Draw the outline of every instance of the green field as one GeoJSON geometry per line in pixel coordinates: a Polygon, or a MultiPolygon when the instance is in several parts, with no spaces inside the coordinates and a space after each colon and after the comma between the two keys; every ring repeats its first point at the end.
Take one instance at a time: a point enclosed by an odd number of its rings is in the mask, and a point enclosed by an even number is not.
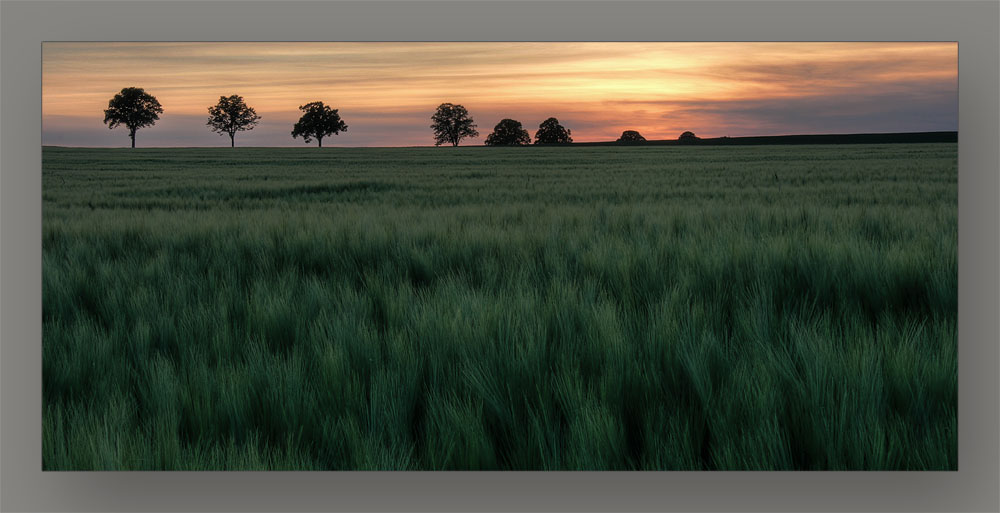
{"type": "Polygon", "coordinates": [[[715,147],[673,147],[90,149],[43,148],[43,469],[114,469],[721,469],[957,469],[957,144],[931,144],[715,147]]]}

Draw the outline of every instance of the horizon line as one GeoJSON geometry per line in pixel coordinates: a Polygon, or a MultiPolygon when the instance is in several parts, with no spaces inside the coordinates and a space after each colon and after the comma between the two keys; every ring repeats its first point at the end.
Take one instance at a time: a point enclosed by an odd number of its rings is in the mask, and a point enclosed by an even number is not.
{"type": "MultiPolygon", "coordinates": [[[[484,144],[475,144],[454,146],[450,145],[432,145],[368,146],[329,146],[321,147],[313,145],[293,146],[241,146],[227,147],[222,145],[204,146],[141,146],[133,148],[127,145],[119,146],[78,146],[51,144],[42,144],[41,148],[102,149],[145,149],[172,148],[176,149],[227,148],[231,149],[242,148],[314,148],[318,149],[327,148],[355,149],[368,148],[376,149],[383,148],[434,148],[441,147],[445,148],[454,147],[470,148],[485,147],[525,147],[548,146],[565,146],[593,144],[611,144],[620,142],[616,140],[599,140],[597,141],[575,141],[568,143],[513,145],[504,145],[492,146],[484,144]]],[[[804,133],[796,134],[729,136],[702,137],[697,140],[708,141],[726,139],[748,139],[802,137],[819,136],[823,137],[883,135],[949,134],[958,134],[959,130],[931,130],[933,131],[898,132],[804,133]]],[[[640,142],[629,142],[622,144],[629,146],[641,146],[646,143],[678,142],[678,139],[651,139],[640,142]]]]}

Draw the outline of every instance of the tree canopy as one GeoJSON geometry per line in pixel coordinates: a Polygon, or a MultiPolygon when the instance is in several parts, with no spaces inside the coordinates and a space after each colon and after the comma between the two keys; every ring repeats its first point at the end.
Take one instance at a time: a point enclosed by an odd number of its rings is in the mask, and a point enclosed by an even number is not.
{"type": "Polygon", "coordinates": [[[538,130],[535,135],[535,144],[559,144],[572,142],[571,131],[562,126],[556,118],[551,117],[541,123],[538,130]]]}
{"type": "Polygon", "coordinates": [[[310,143],[314,137],[318,142],[318,146],[322,148],[322,139],[327,136],[334,135],[347,130],[348,127],[340,117],[337,109],[333,109],[318,100],[299,107],[303,114],[300,119],[294,126],[291,134],[293,138],[303,137],[305,143],[310,143]]]}
{"type": "Polygon", "coordinates": [[[207,123],[211,130],[221,135],[228,134],[231,139],[231,147],[235,146],[234,138],[236,132],[250,130],[254,128],[261,118],[254,109],[246,105],[244,99],[238,95],[232,95],[228,97],[221,95],[217,105],[208,108],[209,116],[207,123]]]}
{"type": "Polygon", "coordinates": [[[696,136],[693,132],[689,131],[685,131],[679,136],[678,140],[684,142],[691,142],[696,141],[701,139],[696,136]]]}
{"type": "Polygon", "coordinates": [[[159,118],[159,114],[163,114],[163,108],[155,97],[145,92],[142,88],[128,87],[123,89],[110,100],[105,113],[104,123],[109,125],[109,129],[113,129],[120,125],[128,128],[131,141],[131,147],[135,148],[135,135],[137,130],[144,127],[154,125],[159,118]]]}
{"type": "Polygon", "coordinates": [[[523,128],[521,123],[515,120],[507,118],[502,120],[495,126],[493,132],[485,139],[485,144],[490,146],[513,145],[527,145],[531,143],[531,139],[529,133],[523,128]]]}
{"type": "Polygon", "coordinates": [[[457,147],[462,139],[480,136],[476,127],[465,106],[448,103],[440,104],[431,118],[433,122],[431,126],[434,133],[435,147],[448,142],[457,147]]]}
{"type": "Polygon", "coordinates": [[[632,130],[625,130],[617,141],[618,142],[645,142],[646,140],[638,131],[632,130]]]}

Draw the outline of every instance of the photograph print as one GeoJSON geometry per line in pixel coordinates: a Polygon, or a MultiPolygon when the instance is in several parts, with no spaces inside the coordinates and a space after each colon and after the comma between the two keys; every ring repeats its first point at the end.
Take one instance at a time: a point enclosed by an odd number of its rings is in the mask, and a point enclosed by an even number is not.
{"type": "Polygon", "coordinates": [[[140,470],[681,470],[957,470],[958,168],[958,43],[949,42],[464,42],[203,42],[45,42],[42,47],[42,470],[140,470]]]}

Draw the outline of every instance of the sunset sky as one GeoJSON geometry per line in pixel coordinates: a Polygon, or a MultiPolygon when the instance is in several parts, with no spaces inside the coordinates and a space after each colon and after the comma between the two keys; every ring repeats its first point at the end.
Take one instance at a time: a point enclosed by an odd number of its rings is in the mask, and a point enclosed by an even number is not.
{"type": "Polygon", "coordinates": [[[236,146],[306,146],[289,134],[300,113],[297,106],[318,100],[338,109],[348,131],[324,140],[324,146],[405,146],[433,144],[429,118],[441,102],[464,104],[477,124],[480,136],[462,144],[480,144],[502,118],[518,119],[532,136],[542,121],[553,116],[572,131],[574,141],[614,140],[626,129],[638,130],[648,139],[674,139],[687,129],[702,137],[799,134],[958,130],[957,43],[94,43],[44,43],[43,47],[42,144],[72,146],[129,146],[126,128],[109,129],[101,122],[109,99],[124,87],[141,87],[157,98],[165,110],[155,126],[138,130],[137,146],[229,146],[228,136],[215,135],[206,125],[207,109],[223,95],[240,94],[263,118],[254,130],[236,134],[236,146]]]}

